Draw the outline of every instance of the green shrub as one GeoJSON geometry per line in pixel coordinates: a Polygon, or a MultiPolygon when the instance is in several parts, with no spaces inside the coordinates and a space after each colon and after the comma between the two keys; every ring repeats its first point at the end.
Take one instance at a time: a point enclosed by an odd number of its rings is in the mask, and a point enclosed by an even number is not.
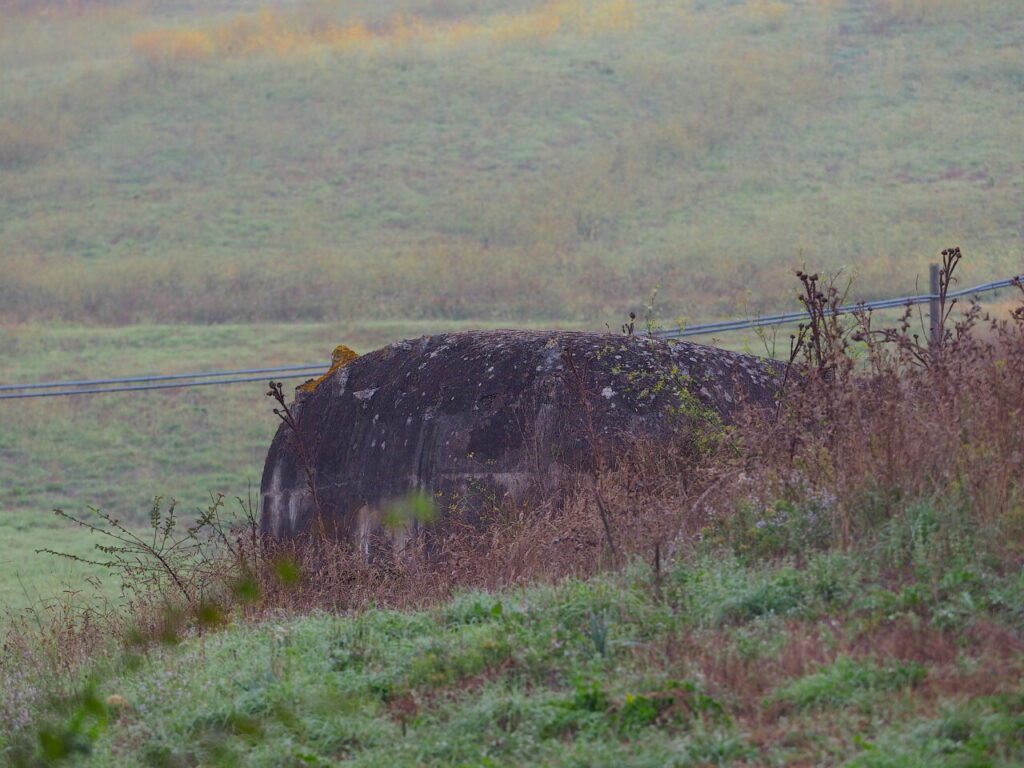
{"type": "Polygon", "coordinates": [[[890,729],[877,740],[864,744],[864,750],[845,764],[849,768],[1010,768],[1024,763],[1024,697],[1019,695],[979,699],[971,702],[948,704],[938,718],[921,721],[915,725],[890,729]]]}
{"type": "MultiPolygon", "coordinates": [[[[857,662],[846,656],[840,656],[833,664],[822,668],[816,672],[793,682],[775,693],[773,699],[799,707],[832,706],[846,706],[854,703],[865,694],[893,691],[918,684],[926,678],[926,670],[915,662],[900,663],[892,666],[879,667],[867,662],[857,662]]],[[[870,699],[866,699],[866,706],[870,707],[870,699]]]]}

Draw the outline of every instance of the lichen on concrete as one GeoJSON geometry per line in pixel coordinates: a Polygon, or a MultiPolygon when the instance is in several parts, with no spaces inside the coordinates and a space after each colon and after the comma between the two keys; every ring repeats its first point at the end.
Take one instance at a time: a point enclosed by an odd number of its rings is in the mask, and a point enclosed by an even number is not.
{"type": "Polygon", "coordinates": [[[332,363],[328,370],[318,378],[310,380],[299,386],[297,389],[302,392],[311,392],[341,368],[359,357],[358,353],[344,345],[337,345],[332,353],[332,363]]]}

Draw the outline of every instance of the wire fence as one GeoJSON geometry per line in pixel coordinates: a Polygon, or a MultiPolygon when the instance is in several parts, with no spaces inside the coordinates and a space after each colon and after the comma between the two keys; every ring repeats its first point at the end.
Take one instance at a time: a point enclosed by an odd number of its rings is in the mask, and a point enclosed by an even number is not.
{"type": "MultiPolygon", "coordinates": [[[[655,330],[653,335],[665,338],[679,338],[690,336],[784,324],[799,321],[809,316],[805,311],[787,313],[753,318],[732,320],[655,330]]],[[[940,297],[932,293],[845,305],[837,309],[836,314],[850,313],[860,310],[874,310],[887,309],[927,303],[940,297]]],[[[1024,279],[1024,275],[986,283],[976,286],[946,293],[947,299],[977,294],[1009,287],[1024,279]]]]}
{"type": "MultiPolygon", "coordinates": [[[[324,368],[322,364],[315,365],[278,367],[270,368],[233,370],[225,371],[187,373],[183,374],[155,375],[105,379],[45,382],[22,385],[0,385],[0,390],[53,388],[58,387],[67,387],[92,386],[112,384],[190,379],[235,375],[297,371],[307,372],[324,368]]],[[[295,376],[304,375],[296,372],[295,376]]]]}
{"type": "Polygon", "coordinates": [[[202,372],[183,374],[140,376],[102,379],[0,385],[0,399],[65,396],[114,392],[123,392],[242,383],[268,380],[265,376],[254,376],[250,374],[267,373],[278,374],[277,378],[285,379],[313,377],[323,373],[329,366],[322,363],[303,366],[294,366],[202,372]],[[75,387],[54,391],[22,391],[60,388],[75,387]],[[112,386],[130,383],[132,386],[112,386]],[[142,382],[161,382],[142,384],[142,382]]]}
{"type": "MultiPolygon", "coordinates": [[[[0,399],[14,399],[81,395],[120,392],[132,392],[186,387],[209,386],[265,381],[267,377],[254,374],[276,374],[279,379],[310,378],[323,373],[329,366],[323,363],[307,365],[187,373],[69,381],[54,381],[23,384],[0,384],[0,399]]],[[[678,338],[778,325],[800,321],[809,317],[805,311],[787,313],[654,330],[651,335],[661,338],[678,338]]],[[[838,308],[837,314],[895,308],[932,302],[938,298],[935,294],[922,294],[847,305],[838,308]]],[[[1020,284],[1024,276],[1015,277],[986,283],[946,294],[947,299],[979,294],[1020,284]]]]}

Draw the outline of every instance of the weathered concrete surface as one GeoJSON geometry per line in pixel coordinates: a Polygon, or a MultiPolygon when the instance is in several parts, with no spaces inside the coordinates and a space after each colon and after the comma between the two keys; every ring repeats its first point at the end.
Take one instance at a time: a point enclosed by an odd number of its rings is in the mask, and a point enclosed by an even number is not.
{"type": "MultiPolygon", "coordinates": [[[[466,514],[465,499],[481,494],[522,499],[555,487],[559,478],[593,457],[593,443],[611,441],[626,433],[665,436],[668,426],[667,409],[679,407],[678,387],[688,390],[687,407],[712,409],[727,420],[741,400],[767,406],[773,402],[777,370],[771,362],[693,343],[590,333],[504,330],[453,333],[400,342],[349,362],[291,405],[299,426],[297,433],[282,424],[269,449],[261,486],[263,532],[286,538],[309,531],[319,506],[328,534],[346,539],[368,552],[386,506],[418,488],[433,495],[440,514],[466,514]],[[298,453],[307,453],[317,503],[298,453]]],[[[397,546],[405,534],[390,533],[397,546]]]]}

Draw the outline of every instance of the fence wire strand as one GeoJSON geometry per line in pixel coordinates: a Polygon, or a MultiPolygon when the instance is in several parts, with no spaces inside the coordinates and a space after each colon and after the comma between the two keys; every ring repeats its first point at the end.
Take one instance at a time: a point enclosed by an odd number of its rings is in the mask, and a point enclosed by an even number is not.
{"type": "Polygon", "coordinates": [[[314,365],[278,367],[272,368],[251,369],[162,375],[139,376],[119,378],[46,382],[18,385],[0,385],[0,390],[15,390],[66,387],[95,386],[113,384],[174,380],[256,374],[300,371],[314,373],[323,370],[325,366],[321,364],[314,365]]]}
{"type": "MultiPolygon", "coordinates": [[[[0,384],[0,399],[14,399],[141,391],[266,381],[265,377],[251,374],[278,374],[280,379],[311,378],[330,367],[324,364],[247,369],[70,381],[54,381],[23,384],[0,384]],[[52,390],[48,391],[28,391],[24,390],[52,390]],[[109,386],[123,384],[131,386],[109,386]]],[[[661,338],[676,338],[785,324],[805,319],[809,316],[804,310],[760,317],[721,321],[652,331],[652,335],[661,338]]],[[[845,305],[836,310],[836,314],[894,308],[926,303],[938,297],[926,294],[845,305]]],[[[1018,284],[1024,280],[1023,276],[999,280],[947,293],[946,298],[950,299],[996,290],[1018,284]]]]}
{"type": "MultiPolygon", "coordinates": [[[[0,399],[12,399],[67,396],[116,392],[129,392],[252,382],[268,382],[267,377],[261,376],[251,377],[210,379],[203,381],[177,381],[164,383],[114,387],[110,386],[91,387],[53,391],[38,391],[7,393],[0,394],[0,399]]],[[[311,378],[325,371],[330,366],[320,365],[308,371],[305,367],[293,366],[281,369],[255,369],[230,372],[205,372],[195,376],[210,377],[232,373],[281,372],[280,379],[311,378]],[[297,369],[306,371],[302,373],[287,373],[283,371],[293,371],[297,369]]],[[[72,386],[78,382],[47,382],[42,384],[28,385],[5,385],[3,389],[35,389],[54,386],[72,386]]],[[[115,383],[119,381],[151,381],[158,380],[163,377],[131,377],[124,379],[92,380],[86,383],[115,383]]],[[[173,379],[181,379],[188,376],[184,374],[165,377],[173,379]]]]}
{"type": "MultiPolygon", "coordinates": [[[[793,312],[754,318],[738,319],[655,330],[651,334],[663,338],[675,338],[783,324],[806,319],[809,315],[804,311],[793,312]]],[[[885,299],[872,302],[862,302],[839,307],[835,314],[845,314],[857,311],[867,311],[893,308],[926,303],[937,297],[930,294],[885,299]]],[[[991,282],[947,293],[946,299],[956,298],[1009,287],[1024,279],[1023,275],[1017,277],[991,282]]]]}

